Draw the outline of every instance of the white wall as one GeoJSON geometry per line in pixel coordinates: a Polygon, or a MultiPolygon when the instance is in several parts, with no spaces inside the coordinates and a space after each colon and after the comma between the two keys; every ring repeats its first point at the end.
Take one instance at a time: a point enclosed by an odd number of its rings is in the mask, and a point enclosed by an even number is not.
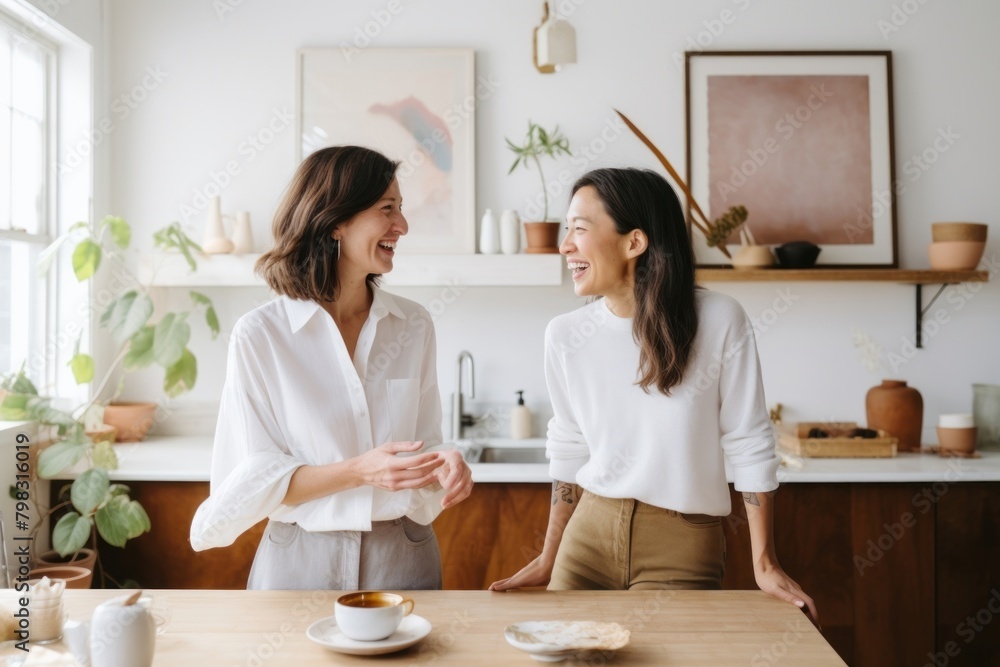
{"type": "MultiPolygon", "coordinates": [[[[683,73],[673,60],[694,40],[710,37],[706,27],[728,8],[736,19],[708,44],[711,49],[892,49],[894,58],[897,177],[906,159],[930,147],[940,128],[952,128],[961,138],[900,197],[898,211],[901,266],[924,268],[932,220],[980,220],[992,223],[988,257],[1000,255],[1000,229],[992,196],[1000,138],[1000,90],[994,85],[1000,52],[993,34],[1000,21],[1000,5],[979,0],[898,3],[918,9],[898,30],[883,36],[878,21],[892,19],[892,1],[713,0],[709,2],[579,0],[570,18],[578,33],[579,63],[555,75],[541,76],[531,67],[531,30],[542,12],[539,0],[484,3],[456,0],[414,3],[402,0],[403,10],[371,42],[376,47],[475,47],[478,74],[500,84],[495,95],[482,102],[477,115],[477,209],[521,208],[539,192],[534,173],[505,174],[511,159],[502,138],[522,136],[528,117],[547,126],[558,123],[578,150],[598,140],[615,106],[627,112],[680,167],[685,152],[683,73]]],[[[342,46],[389,4],[386,0],[355,1],[241,2],[219,15],[227,0],[111,0],[110,100],[127,95],[152,71],[161,79],[118,125],[112,139],[111,210],[133,222],[140,242],[149,245],[149,232],[181,216],[180,212],[229,160],[239,160],[243,171],[222,191],[224,210],[249,209],[259,242],[268,240],[269,219],[294,168],[294,129],[290,126],[251,161],[239,152],[241,142],[264,127],[276,109],[294,112],[294,51],[301,46],[342,46]]],[[[897,369],[871,373],[863,367],[851,338],[855,327],[867,333],[887,352],[901,353],[913,336],[914,288],[889,284],[712,284],[740,299],[749,313],[770,322],[758,339],[769,403],[783,402],[788,418],[864,420],[864,392],[882,377],[906,378],[924,394],[928,425],[940,411],[971,411],[971,382],[1000,383],[1000,355],[995,351],[1000,314],[1000,275],[960,307],[943,299],[934,306],[951,318],[910,360],[897,369]],[[768,310],[782,292],[794,302],[772,322],[768,310]]],[[[461,349],[471,350],[477,361],[478,397],[503,405],[512,402],[514,389],[526,389],[529,405],[547,414],[540,345],[547,320],[579,304],[568,284],[561,288],[469,289],[438,319],[440,388],[446,400],[454,385],[454,360],[461,349]]],[[[224,375],[224,347],[195,334],[200,368],[198,387],[174,406],[210,417],[224,375]]],[[[625,132],[585,166],[626,165],[657,166],[647,149],[625,132]]],[[[242,312],[269,298],[264,290],[211,290],[226,330],[242,312]]],[[[127,394],[138,397],[158,396],[158,375],[131,378],[127,394]]],[[[425,302],[438,293],[431,288],[397,291],[425,302]]],[[[172,421],[169,428],[211,427],[193,419],[172,421]]],[[[194,234],[201,235],[203,215],[190,219],[194,234]]],[[[559,166],[580,174],[579,163],[567,159],[559,166]]],[[[556,214],[565,213],[565,196],[556,198],[556,214]]]]}

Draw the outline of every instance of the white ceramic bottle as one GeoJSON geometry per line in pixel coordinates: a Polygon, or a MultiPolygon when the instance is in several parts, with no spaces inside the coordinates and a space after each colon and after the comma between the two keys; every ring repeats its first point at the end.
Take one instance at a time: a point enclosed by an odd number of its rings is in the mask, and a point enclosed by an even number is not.
{"type": "Polygon", "coordinates": [[[234,245],[233,254],[245,254],[252,253],[254,248],[254,242],[253,238],[249,212],[245,211],[237,211],[234,223],[232,241],[234,245]]]}
{"type": "Polygon", "coordinates": [[[532,414],[529,408],[525,405],[523,396],[524,390],[517,390],[518,399],[517,404],[512,408],[510,417],[511,439],[526,439],[531,437],[531,424],[532,414]]]}
{"type": "Polygon", "coordinates": [[[512,210],[504,210],[501,215],[500,222],[500,246],[503,254],[517,254],[520,250],[520,220],[516,211],[512,210]]]}
{"type": "Polygon", "coordinates": [[[499,230],[496,218],[492,213],[491,209],[487,209],[481,221],[480,232],[479,249],[481,254],[497,254],[500,249],[500,239],[499,230]]]}
{"type": "Polygon", "coordinates": [[[208,254],[222,254],[231,253],[233,249],[233,243],[226,237],[221,210],[221,201],[219,196],[211,198],[205,231],[202,244],[202,251],[208,254]]]}

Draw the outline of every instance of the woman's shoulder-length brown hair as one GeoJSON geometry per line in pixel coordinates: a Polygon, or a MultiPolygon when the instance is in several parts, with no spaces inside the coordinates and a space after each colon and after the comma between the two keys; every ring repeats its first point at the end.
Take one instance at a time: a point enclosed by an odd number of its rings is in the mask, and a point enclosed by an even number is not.
{"type": "MultiPolygon", "coordinates": [[[[299,166],[276,212],[272,228],[274,246],[257,260],[255,269],[276,293],[303,300],[330,301],[335,300],[339,285],[337,274],[338,248],[332,234],[336,228],[377,203],[391,184],[399,164],[376,151],[358,146],[337,146],[320,149],[308,156],[299,166]]],[[[374,274],[367,276],[370,284],[376,284],[378,276],[374,274]]]]}

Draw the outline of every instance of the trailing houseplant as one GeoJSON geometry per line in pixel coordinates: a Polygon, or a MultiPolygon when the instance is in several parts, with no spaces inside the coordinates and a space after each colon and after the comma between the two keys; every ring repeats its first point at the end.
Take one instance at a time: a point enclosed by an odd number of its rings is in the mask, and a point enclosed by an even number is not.
{"type": "MultiPolygon", "coordinates": [[[[85,459],[86,465],[69,487],[69,499],[50,509],[48,514],[69,507],[53,528],[52,543],[61,557],[76,553],[98,535],[110,545],[123,547],[127,541],[151,530],[149,518],[139,502],[130,498],[128,486],[111,483],[109,472],[117,469],[118,461],[110,442],[95,434],[103,421],[103,407],[113,396],[101,400],[110,380],[120,367],[125,373],[158,364],[164,371],[163,391],[172,398],[193,387],[197,378],[197,359],[188,347],[191,315],[202,313],[214,339],[219,334],[219,322],[210,298],[192,290],[190,309],[164,312],[153,322],[154,306],[147,287],[136,282],[114,297],[101,313],[99,322],[119,348],[117,355],[86,403],[67,409],[40,393],[22,368],[0,379],[0,420],[23,420],[37,423],[51,443],[39,452],[37,470],[39,478],[53,478],[85,459]]],[[[64,243],[76,241],[71,256],[72,271],[79,282],[93,278],[103,261],[120,261],[131,243],[132,229],[121,217],[107,216],[96,227],[83,222],[75,224],[40,255],[40,269],[47,272],[64,243]]],[[[180,251],[193,271],[197,266],[194,253],[200,249],[184,232],[177,222],[154,233],[154,244],[158,249],[180,251]]],[[[91,384],[95,378],[94,358],[80,351],[80,339],[68,364],[77,384],[91,384]]]]}

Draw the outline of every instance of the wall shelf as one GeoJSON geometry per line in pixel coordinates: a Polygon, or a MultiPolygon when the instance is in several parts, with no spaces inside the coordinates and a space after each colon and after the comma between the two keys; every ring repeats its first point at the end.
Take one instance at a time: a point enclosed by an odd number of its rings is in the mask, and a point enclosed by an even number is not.
{"type": "Polygon", "coordinates": [[[927,269],[843,269],[825,268],[803,269],[750,269],[746,270],[705,268],[696,270],[697,280],[708,282],[732,282],[775,281],[786,282],[809,281],[872,282],[887,282],[918,285],[929,284],[952,284],[964,282],[988,282],[990,272],[977,270],[959,271],[943,271],[927,269]]]}
{"type": "Polygon", "coordinates": [[[990,272],[983,270],[967,270],[963,271],[920,269],[836,269],[832,268],[794,269],[706,269],[696,269],[696,280],[700,282],[759,282],[776,281],[785,282],[808,281],[863,282],[889,282],[915,286],[915,348],[922,349],[922,319],[948,285],[967,282],[989,282],[990,272]],[[927,305],[923,306],[922,286],[931,284],[940,286],[927,305]]]}
{"type": "MultiPolygon", "coordinates": [[[[555,254],[477,255],[400,255],[394,258],[394,270],[384,276],[383,284],[388,287],[427,286],[557,286],[562,284],[565,262],[561,255],[555,254]]],[[[198,257],[198,270],[192,273],[182,257],[176,254],[159,253],[142,257],[139,269],[139,278],[143,283],[159,287],[250,287],[267,288],[266,283],[254,274],[253,267],[259,255],[202,255],[198,257]]]]}

